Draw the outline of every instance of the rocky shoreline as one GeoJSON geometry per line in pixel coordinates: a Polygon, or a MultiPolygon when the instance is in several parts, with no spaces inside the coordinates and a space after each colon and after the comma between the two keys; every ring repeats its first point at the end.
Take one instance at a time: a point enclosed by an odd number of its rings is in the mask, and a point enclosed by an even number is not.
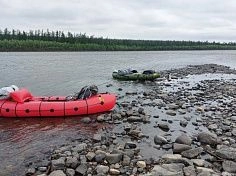
{"type": "MultiPolygon", "coordinates": [[[[47,160],[39,161],[33,163],[29,163],[26,173],[27,176],[33,175],[44,176],[105,175],[161,175],[172,176],[217,175],[232,176],[236,174],[236,70],[225,66],[210,64],[203,65],[189,66],[184,68],[164,71],[160,72],[163,77],[153,82],[146,82],[144,85],[145,89],[134,91],[126,91],[124,87],[117,88],[118,99],[116,109],[110,113],[102,114],[93,119],[90,117],[84,117],[81,122],[89,125],[92,123],[104,123],[109,124],[111,128],[105,127],[91,138],[81,138],[73,140],[68,143],[53,150],[47,160]]],[[[112,85],[107,85],[107,87],[112,87],[112,85]]]]}

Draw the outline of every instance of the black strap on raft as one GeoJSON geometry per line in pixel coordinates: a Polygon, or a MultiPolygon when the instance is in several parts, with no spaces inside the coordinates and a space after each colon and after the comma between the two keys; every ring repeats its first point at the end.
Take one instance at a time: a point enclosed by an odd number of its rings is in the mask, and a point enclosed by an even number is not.
{"type": "Polygon", "coordinates": [[[157,73],[153,70],[147,70],[143,71],[143,74],[152,74],[157,73]]]}

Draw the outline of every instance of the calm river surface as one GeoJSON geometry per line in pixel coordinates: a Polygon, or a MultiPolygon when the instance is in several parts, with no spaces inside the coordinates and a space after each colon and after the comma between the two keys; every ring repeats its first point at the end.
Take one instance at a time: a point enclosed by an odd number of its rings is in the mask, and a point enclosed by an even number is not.
{"type": "MultiPolygon", "coordinates": [[[[112,71],[116,69],[133,68],[142,71],[146,69],[164,70],[183,67],[189,65],[195,65],[211,63],[229,66],[236,69],[236,51],[163,51],[159,52],[26,52],[20,52],[0,53],[0,87],[14,84],[20,87],[26,87],[35,95],[67,95],[80,90],[84,85],[97,84],[101,93],[107,91],[117,93],[117,88],[126,86],[126,83],[121,83],[112,79],[111,75],[112,71]],[[112,84],[112,87],[106,87],[107,84],[112,84]]],[[[25,119],[6,119],[0,118],[0,158],[3,160],[0,166],[0,175],[22,175],[24,172],[24,166],[30,162],[38,159],[42,160],[45,155],[56,146],[63,144],[72,139],[76,139],[82,136],[92,135],[104,126],[100,124],[93,124],[90,126],[81,124],[78,117],[76,118],[49,118],[45,119],[41,118],[33,119],[29,118],[25,119]]],[[[142,84],[135,85],[129,84],[130,89],[145,88],[142,84]]]]}

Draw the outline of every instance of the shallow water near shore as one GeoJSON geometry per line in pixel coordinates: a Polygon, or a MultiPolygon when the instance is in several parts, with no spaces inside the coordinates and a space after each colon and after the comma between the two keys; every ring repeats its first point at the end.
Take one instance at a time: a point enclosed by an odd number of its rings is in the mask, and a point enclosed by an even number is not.
{"type": "MultiPolygon", "coordinates": [[[[0,68],[2,77],[1,82],[1,86],[15,84],[21,87],[27,87],[34,95],[67,95],[79,90],[82,86],[94,83],[98,85],[101,92],[113,92],[117,94],[121,97],[124,96],[121,100],[128,100],[126,101],[138,100],[138,95],[153,88],[151,84],[131,82],[120,82],[112,79],[111,74],[114,69],[131,67],[140,70],[150,69],[161,70],[166,70],[179,68],[191,65],[207,64],[211,63],[230,66],[232,68],[236,68],[236,51],[169,51],[163,52],[89,52],[79,53],[75,52],[63,53],[0,53],[0,58],[1,64],[0,68]],[[124,93],[129,91],[135,91],[140,93],[136,96],[130,97],[124,93]],[[122,91],[117,90],[122,87],[122,91]],[[112,84],[111,87],[106,85],[112,84]]],[[[80,117],[68,118],[43,118],[33,119],[29,118],[25,119],[0,119],[0,158],[4,158],[4,162],[0,165],[0,175],[22,175],[25,171],[24,166],[39,159],[43,160],[54,147],[64,144],[81,137],[91,136],[96,133],[99,133],[102,128],[107,127],[118,133],[121,131],[122,126],[93,122],[89,124],[84,124],[80,122],[80,117]]],[[[170,151],[166,150],[160,151],[155,148],[153,142],[153,136],[158,133],[165,133],[159,129],[153,132],[153,127],[156,123],[169,118],[162,110],[152,107],[146,107],[147,114],[153,117],[157,114],[161,117],[156,119],[151,118],[151,123],[145,126],[141,126],[143,133],[150,137],[142,139],[139,144],[143,155],[151,158],[154,152],[157,156],[170,151]],[[149,150],[145,150],[146,146],[151,146],[149,150]]],[[[236,79],[235,75],[215,74],[202,74],[188,77],[180,80],[173,80],[173,83],[182,86],[194,86],[202,80],[209,79],[218,79],[231,80],[236,79]],[[178,81],[187,82],[181,85],[178,81]]],[[[197,131],[208,130],[201,125],[196,131],[195,126],[190,123],[185,127],[179,126],[179,116],[175,116],[170,119],[174,122],[170,123],[172,136],[170,138],[174,138],[184,131],[194,135],[197,131]]],[[[191,120],[195,121],[199,113],[192,112],[187,115],[192,116],[191,120]]],[[[167,87],[167,91],[178,90],[178,85],[174,87],[167,87]]],[[[92,119],[97,117],[93,114],[92,119]]]]}
{"type": "MultiPolygon", "coordinates": [[[[202,116],[201,112],[196,111],[194,107],[191,107],[191,111],[190,109],[183,114],[178,112],[176,116],[171,116],[167,115],[165,110],[150,106],[148,100],[147,105],[143,105],[144,108],[147,115],[150,115],[150,123],[144,125],[137,123],[143,133],[148,136],[148,138],[144,138],[140,141],[138,145],[144,158],[152,158],[157,159],[161,156],[166,153],[172,153],[173,150],[156,148],[153,139],[155,135],[166,135],[169,140],[173,141],[179,136],[184,133],[194,137],[200,132],[205,131],[207,133],[208,129],[202,125],[196,126],[194,122],[202,121],[200,117],[202,116]],[[187,126],[181,126],[179,122],[187,117],[191,118],[190,119],[187,126]],[[168,124],[170,130],[161,129],[157,127],[157,124],[161,124],[168,124]],[[158,117],[154,118],[157,114],[158,117]]],[[[197,91],[194,90],[193,87],[201,83],[201,81],[210,80],[219,80],[232,82],[234,85],[236,82],[236,74],[219,74],[209,74],[189,75],[181,79],[173,79],[170,81],[158,82],[154,86],[150,85],[146,85],[145,88],[141,89],[136,88],[137,94],[132,96],[126,95],[122,100],[130,102],[140,100],[139,96],[143,94],[143,92],[155,89],[155,88],[159,83],[161,88],[165,83],[173,85],[171,86],[163,86],[163,92],[167,93],[180,91],[181,90],[187,90],[189,89],[191,93],[195,94],[197,91]]],[[[113,132],[118,133],[123,130],[123,126],[118,125],[114,127],[113,132]]],[[[206,103],[209,105],[215,105],[216,103],[212,100],[206,103]]],[[[228,97],[228,99],[222,99],[222,101],[228,101],[233,99],[232,97],[228,97]]],[[[124,92],[130,91],[132,89],[127,89],[124,92]]],[[[124,139],[123,143],[122,141],[119,142],[124,144],[126,142],[124,139]]],[[[208,116],[211,116],[210,112],[208,116]]]]}

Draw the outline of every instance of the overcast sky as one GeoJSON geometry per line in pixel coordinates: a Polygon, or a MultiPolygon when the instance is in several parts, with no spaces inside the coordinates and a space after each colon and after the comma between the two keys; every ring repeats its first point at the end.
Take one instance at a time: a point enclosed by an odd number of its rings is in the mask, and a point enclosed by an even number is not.
{"type": "Polygon", "coordinates": [[[39,29],[62,30],[65,32],[84,33],[98,37],[138,39],[163,40],[181,40],[226,41],[236,41],[236,0],[0,0],[0,28],[18,29],[22,30],[39,29]]]}

